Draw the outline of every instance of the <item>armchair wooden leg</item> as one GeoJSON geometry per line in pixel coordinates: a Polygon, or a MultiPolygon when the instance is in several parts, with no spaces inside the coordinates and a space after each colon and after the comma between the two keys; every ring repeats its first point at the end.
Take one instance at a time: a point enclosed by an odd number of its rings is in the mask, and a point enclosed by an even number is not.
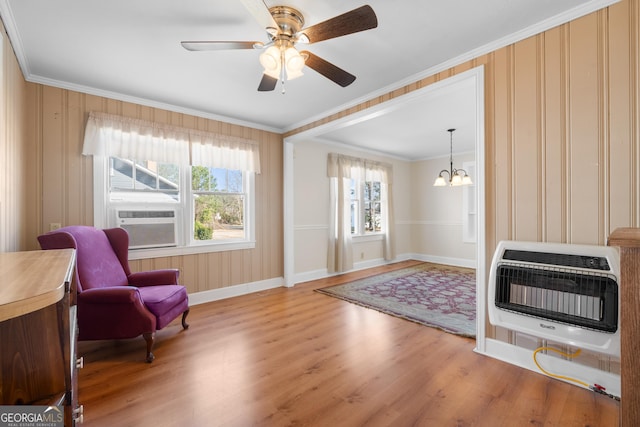
{"type": "Polygon", "coordinates": [[[153,333],[144,333],[143,336],[146,342],[147,352],[146,361],[147,363],[151,363],[155,358],[155,357],[151,351],[153,346],[155,337],[155,333],[151,332],[153,333]]]}
{"type": "Polygon", "coordinates": [[[189,328],[189,324],[186,323],[186,318],[189,313],[189,309],[187,309],[184,313],[183,311],[182,319],[182,323],[183,329],[187,329],[189,328]]]}

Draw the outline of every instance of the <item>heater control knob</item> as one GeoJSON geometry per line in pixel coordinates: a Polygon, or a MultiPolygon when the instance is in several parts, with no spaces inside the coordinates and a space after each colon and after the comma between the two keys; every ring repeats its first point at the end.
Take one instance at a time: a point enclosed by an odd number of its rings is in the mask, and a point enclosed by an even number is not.
{"type": "Polygon", "coordinates": [[[585,268],[601,270],[610,270],[609,265],[606,259],[607,258],[599,257],[585,257],[583,263],[584,261],[584,266],[585,268]]]}

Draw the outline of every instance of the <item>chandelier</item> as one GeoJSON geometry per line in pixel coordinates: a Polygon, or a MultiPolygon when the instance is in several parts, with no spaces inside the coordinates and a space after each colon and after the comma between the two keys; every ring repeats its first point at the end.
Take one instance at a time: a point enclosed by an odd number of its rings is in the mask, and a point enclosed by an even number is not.
{"type": "Polygon", "coordinates": [[[448,170],[444,169],[440,172],[433,185],[436,186],[447,186],[447,181],[443,175],[445,173],[448,177],[448,185],[453,186],[468,185],[472,184],[472,180],[464,169],[456,169],[453,167],[452,152],[452,143],[453,133],[456,129],[451,128],[447,130],[450,134],[450,169],[448,170]]]}

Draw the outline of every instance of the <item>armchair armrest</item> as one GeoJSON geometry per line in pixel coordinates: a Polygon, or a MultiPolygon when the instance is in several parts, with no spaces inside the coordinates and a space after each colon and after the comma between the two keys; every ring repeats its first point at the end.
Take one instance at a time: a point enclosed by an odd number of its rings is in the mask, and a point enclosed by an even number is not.
{"type": "Polygon", "coordinates": [[[129,286],[115,286],[113,287],[97,288],[85,290],[78,294],[78,301],[83,303],[96,304],[127,304],[134,303],[137,301],[141,301],[141,297],[137,288],[129,286]]]}
{"type": "Polygon", "coordinates": [[[165,285],[178,285],[179,269],[162,269],[160,270],[155,270],[133,273],[128,276],[128,281],[130,285],[142,287],[146,286],[165,285]]]}

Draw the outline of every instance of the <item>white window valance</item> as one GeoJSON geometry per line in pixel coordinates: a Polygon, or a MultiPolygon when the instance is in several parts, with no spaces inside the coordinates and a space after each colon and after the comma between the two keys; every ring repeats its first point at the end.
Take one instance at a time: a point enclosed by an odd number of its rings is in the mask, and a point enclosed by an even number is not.
{"type": "Polygon", "coordinates": [[[328,154],[327,172],[329,177],[336,177],[354,179],[364,181],[376,181],[388,184],[392,184],[392,165],[385,163],[334,153],[328,154]]]}
{"type": "Polygon", "coordinates": [[[260,173],[259,145],[255,142],[247,139],[142,120],[103,113],[91,112],[87,121],[82,155],[111,156],[132,159],[147,160],[184,165],[204,166],[247,171],[260,173]]]}

